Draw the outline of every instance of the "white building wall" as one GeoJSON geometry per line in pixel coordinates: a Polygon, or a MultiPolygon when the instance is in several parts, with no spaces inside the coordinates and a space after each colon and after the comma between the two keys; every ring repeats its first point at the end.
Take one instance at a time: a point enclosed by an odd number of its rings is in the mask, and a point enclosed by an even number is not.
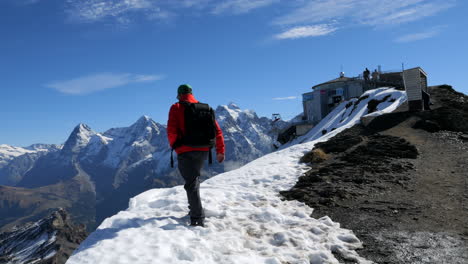
{"type": "Polygon", "coordinates": [[[408,101],[421,100],[422,98],[422,89],[421,72],[419,68],[415,68],[413,69],[405,70],[403,74],[404,76],[404,80],[406,92],[408,97],[408,101]]]}

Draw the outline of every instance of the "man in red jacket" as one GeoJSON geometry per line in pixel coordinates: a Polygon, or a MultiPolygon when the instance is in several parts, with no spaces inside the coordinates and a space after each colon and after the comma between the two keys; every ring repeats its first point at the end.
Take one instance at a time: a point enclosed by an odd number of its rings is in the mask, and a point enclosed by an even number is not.
{"type": "MultiPolygon", "coordinates": [[[[189,205],[191,222],[191,226],[204,226],[204,219],[205,217],[200,197],[199,189],[200,183],[199,177],[204,163],[208,156],[208,151],[212,151],[207,147],[192,147],[184,145],[174,145],[177,141],[182,139],[185,134],[185,119],[184,111],[186,106],[181,102],[195,103],[199,103],[192,94],[192,88],[187,84],[183,84],[178,87],[178,94],[177,98],[179,102],[172,105],[170,109],[167,127],[167,133],[170,146],[175,149],[177,154],[178,168],[185,181],[184,189],[186,190],[189,205]]],[[[225,151],[223,135],[218,123],[215,120],[216,138],[215,136],[216,150],[216,159],[220,164],[225,160],[225,151]]]]}

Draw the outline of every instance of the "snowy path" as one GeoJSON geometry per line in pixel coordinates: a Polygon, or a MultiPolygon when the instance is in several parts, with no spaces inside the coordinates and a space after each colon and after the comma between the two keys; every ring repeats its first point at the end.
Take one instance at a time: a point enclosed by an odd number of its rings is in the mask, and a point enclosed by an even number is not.
{"type": "MultiPolygon", "coordinates": [[[[188,226],[186,194],[182,186],[166,189],[154,189],[141,194],[131,199],[129,208],[105,220],[96,231],[92,233],[68,261],[67,264],[102,263],[201,263],[205,264],[218,263],[260,263],[271,264],[294,263],[339,263],[332,252],[338,252],[346,258],[353,259],[361,263],[368,263],[354,251],[363,245],[350,230],[342,229],[339,224],[326,217],[318,219],[311,218],[312,209],[296,201],[282,201],[278,191],[290,189],[307,167],[298,163],[299,158],[319,141],[324,141],[359,122],[359,117],[365,113],[359,104],[360,115],[351,115],[348,120],[331,132],[313,141],[293,146],[262,157],[236,170],[221,174],[206,181],[201,184],[201,194],[207,217],[205,228],[188,226]]],[[[403,93],[390,90],[371,93],[371,97],[389,93],[403,97],[403,93]]],[[[402,102],[398,101],[394,103],[385,105],[389,110],[402,102]]],[[[348,110],[342,107],[336,110],[342,115],[348,110]]],[[[330,122],[325,120],[316,127],[324,126],[330,122]]]]}
{"type": "Polygon", "coordinates": [[[206,228],[188,227],[187,206],[185,192],[181,186],[169,189],[159,189],[146,192],[132,199],[130,203],[130,208],[108,219],[82,244],[81,249],[66,263],[242,263],[310,263],[338,263],[330,251],[341,250],[348,256],[358,258],[353,250],[361,246],[360,242],[350,231],[342,229],[328,218],[316,219],[311,218],[312,209],[298,202],[281,201],[278,192],[289,188],[294,185],[296,179],[307,167],[298,164],[299,156],[311,147],[302,146],[271,154],[259,159],[240,169],[220,175],[204,182],[201,188],[201,193],[207,216],[206,228]]]}

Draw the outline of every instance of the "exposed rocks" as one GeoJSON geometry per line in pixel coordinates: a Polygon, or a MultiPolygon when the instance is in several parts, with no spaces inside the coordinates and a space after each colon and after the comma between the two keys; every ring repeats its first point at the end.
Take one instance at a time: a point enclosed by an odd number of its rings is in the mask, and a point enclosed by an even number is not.
{"type": "MultiPolygon", "coordinates": [[[[329,216],[346,228],[352,229],[364,244],[364,249],[360,250],[360,255],[377,263],[468,263],[468,188],[467,184],[468,166],[468,96],[455,92],[450,86],[432,87],[432,110],[419,112],[396,112],[371,118],[364,123],[342,132],[328,141],[316,144],[314,151],[323,150],[329,158],[321,163],[311,163],[311,169],[301,176],[293,188],[280,193],[287,199],[299,200],[314,208],[313,217],[329,216]]],[[[339,258],[340,263],[354,263],[339,258]]]]}
{"type": "Polygon", "coordinates": [[[314,148],[320,148],[326,153],[339,153],[343,152],[347,150],[351,147],[356,145],[362,142],[362,138],[360,135],[363,131],[362,126],[356,126],[341,133],[334,137],[334,140],[317,143],[314,148]],[[340,144],[336,144],[337,141],[340,144]]]}
{"type": "Polygon", "coordinates": [[[368,110],[368,113],[372,113],[376,111],[377,111],[377,106],[381,103],[387,101],[387,99],[391,97],[391,95],[388,95],[381,99],[382,100],[373,99],[369,101],[367,106],[368,110]]]}
{"type": "Polygon", "coordinates": [[[314,164],[323,162],[329,158],[328,156],[322,149],[318,148],[319,149],[314,149],[314,150],[305,154],[300,160],[301,163],[314,163],[314,164]]]}
{"type": "Polygon", "coordinates": [[[326,142],[319,143],[315,149],[305,155],[301,160],[310,160],[318,151],[323,151],[329,154],[335,153],[333,160],[322,165],[313,164],[313,168],[300,177],[297,183],[291,190],[280,193],[288,199],[294,199],[304,202],[320,211],[319,207],[337,206],[345,199],[353,196],[369,194],[375,189],[383,189],[387,183],[401,184],[408,179],[408,175],[395,175],[413,169],[413,165],[405,159],[415,159],[419,153],[412,144],[401,138],[377,134],[368,136],[358,135],[352,135],[361,130],[358,127],[353,130],[344,132],[326,142]],[[371,186],[366,192],[361,188],[362,183],[371,186]]]}
{"type": "Polygon", "coordinates": [[[430,90],[432,98],[434,102],[434,106],[432,110],[418,113],[418,114],[425,122],[429,122],[430,126],[422,126],[420,128],[430,132],[435,132],[440,130],[444,130],[468,133],[468,110],[468,96],[454,91],[452,87],[447,85],[443,85],[438,87],[434,87],[430,90]],[[441,129],[434,131],[430,130],[434,128],[434,123],[441,129]]]}
{"type": "Polygon", "coordinates": [[[355,101],[353,105],[353,107],[350,114],[351,114],[356,110],[358,105],[359,105],[361,101],[366,99],[369,98],[369,95],[365,95],[360,97],[359,96],[358,100],[355,101]]]}
{"type": "Polygon", "coordinates": [[[16,227],[14,231],[0,234],[0,263],[6,263],[17,264],[22,263],[53,264],[60,264],[65,263],[68,258],[78,246],[87,236],[85,225],[75,225],[70,222],[69,214],[64,209],[59,209],[40,221],[26,225],[22,227],[16,227]]]}
{"type": "Polygon", "coordinates": [[[440,126],[437,122],[430,120],[420,120],[418,121],[417,121],[413,127],[413,128],[418,129],[422,129],[432,133],[435,132],[439,131],[441,130],[440,126]]]}

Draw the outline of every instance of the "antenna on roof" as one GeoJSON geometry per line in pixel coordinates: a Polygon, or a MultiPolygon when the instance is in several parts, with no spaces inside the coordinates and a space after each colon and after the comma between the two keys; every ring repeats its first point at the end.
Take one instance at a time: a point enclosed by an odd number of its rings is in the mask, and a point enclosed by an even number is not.
{"type": "Polygon", "coordinates": [[[343,66],[341,63],[340,72],[340,78],[343,78],[345,74],[343,70],[343,66]]]}
{"type": "Polygon", "coordinates": [[[402,61],[402,74],[403,86],[406,91],[405,73],[403,72],[405,71],[404,67],[404,63],[402,61]]]}

